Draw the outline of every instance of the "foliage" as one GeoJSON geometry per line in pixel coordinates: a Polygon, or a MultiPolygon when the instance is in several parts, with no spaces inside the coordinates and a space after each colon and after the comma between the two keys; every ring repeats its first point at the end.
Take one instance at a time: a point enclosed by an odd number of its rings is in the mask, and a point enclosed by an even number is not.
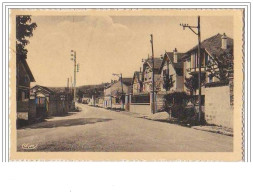
{"type": "Polygon", "coordinates": [[[165,101],[164,110],[170,113],[171,117],[175,118],[179,121],[178,122],[189,125],[197,125],[199,124],[198,119],[198,114],[194,106],[195,105],[189,106],[188,107],[188,103],[193,101],[194,97],[185,93],[186,92],[173,92],[175,93],[166,94],[164,97],[165,101]]]}
{"type": "Polygon", "coordinates": [[[167,91],[169,91],[173,86],[175,81],[173,81],[173,75],[166,74],[163,78],[163,88],[167,91]]]}
{"type": "Polygon", "coordinates": [[[233,54],[233,50],[232,48],[229,50],[223,51],[219,56],[215,55],[212,55],[214,56],[210,58],[207,64],[207,71],[211,73],[210,75],[217,78],[222,82],[228,82],[229,80],[229,74],[233,72],[234,61],[233,54]]]}
{"type": "MultiPolygon", "coordinates": [[[[192,76],[188,77],[190,78],[185,77],[185,83],[184,83],[186,88],[191,92],[192,95],[194,90],[195,92],[199,87],[198,79],[198,75],[194,75],[192,76]]],[[[202,87],[205,83],[206,82],[206,78],[204,77],[206,77],[204,73],[202,73],[201,78],[201,85],[202,87]]]]}
{"type": "Polygon", "coordinates": [[[184,92],[172,92],[174,93],[166,94],[164,97],[166,103],[167,101],[168,105],[179,104],[187,104],[191,97],[192,96],[190,96],[184,92]]]}
{"type": "Polygon", "coordinates": [[[27,15],[22,15],[24,16],[17,16],[16,19],[16,50],[17,60],[24,59],[28,58],[27,57],[27,50],[25,47],[28,43],[29,45],[29,40],[26,39],[32,36],[33,36],[33,30],[35,30],[37,26],[37,24],[35,23],[31,23],[31,16],[27,15]]]}
{"type": "Polygon", "coordinates": [[[80,98],[84,97],[83,96],[83,92],[80,90],[77,91],[77,96],[80,98]]]}

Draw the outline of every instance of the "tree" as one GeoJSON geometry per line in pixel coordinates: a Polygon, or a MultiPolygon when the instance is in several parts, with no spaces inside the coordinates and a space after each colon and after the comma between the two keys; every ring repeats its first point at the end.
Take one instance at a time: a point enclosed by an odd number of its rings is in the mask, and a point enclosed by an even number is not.
{"type": "Polygon", "coordinates": [[[217,55],[213,55],[213,57],[210,57],[210,58],[207,64],[207,71],[210,72],[210,76],[218,78],[220,81],[221,82],[228,83],[229,79],[229,74],[234,72],[233,71],[234,62],[233,55],[233,50],[232,48],[228,51],[223,51],[221,54],[217,55]]]}
{"type": "Polygon", "coordinates": [[[174,82],[172,77],[173,75],[166,74],[163,78],[163,86],[166,91],[168,91],[173,87],[175,80],[174,82]]]}
{"type": "Polygon", "coordinates": [[[16,50],[17,60],[23,59],[27,59],[27,50],[25,47],[28,43],[29,45],[29,40],[26,39],[32,36],[33,36],[33,30],[35,30],[37,26],[37,24],[35,23],[31,23],[31,16],[27,15],[23,15],[25,16],[17,16],[16,19],[16,50]]]}
{"type": "MultiPolygon", "coordinates": [[[[197,75],[193,75],[193,76],[188,77],[190,78],[185,77],[185,83],[184,83],[186,88],[190,91],[191,95],[193,95],[193,92],[197,90],[198,88],[198,79],[197,75]]],[[[206,79],[205,77],[206,77],[204,73],[202,73],[201,78],[201,85],[202,87],[205,83],[206,79]]]]}

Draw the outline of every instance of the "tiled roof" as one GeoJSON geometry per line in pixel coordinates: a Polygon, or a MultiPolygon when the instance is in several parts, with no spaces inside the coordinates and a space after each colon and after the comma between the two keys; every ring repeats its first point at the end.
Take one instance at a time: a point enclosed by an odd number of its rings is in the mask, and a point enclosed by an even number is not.
{"type": "MultiPolygon", "coordinates": [[[[178,62],[176,63],[174,63],[174,53],[172,52],[167,52],[165,53],[172,63],[172,64],[174,68],[182,68],[183,66],[183,62],[182,57],[186,54],[184,53],[177,53],[178,57],[177,61],[178,59],[178,62]]],[[[164,58],[160,67],[159,72],[160,74],[161,72],[161,71],[165,62],[165,59],[168,59],[166,58],[164,58]]]]}
{"type": "MultiPolygon", "coordinates": [[[[160,58],[154,58],[154,69],[159,69],[161,65],[162,61],[162,59],[160,58]]],[[[146,63],[147,61],[152,68],[153,64],[152,59],[147,59],[145,63],[146,63]]]]}
{"type": "Polygon", "coordinates": [[[182,58],[184,54],[185,53],[177,53],[178,59],[177,58],[178,62],[176,63],[174,63],[174,53],[172,52],[166,52],[167,56],[169,57],[171,61],[174,66],[174,67],[178,68],[182,68],[183,66],[182,58]]]}
{"type": "MultiPolygon", "coordinates": [[[[214,56],[219,57],[221,53],[225,52],[232,53],[233,49],[233,39],[227,37],[227,49],[225,50],[221,48],[222,42],[221,37],[223,36],[219,33],[201,42],[201,48],[206,50],[210,55],[214,56]]],[[[182,57],[184,58],[189,56],[191,52],[198,49],[198,45],[197,45],[191,49],[185,53],[187,54],[182,57]]]]}

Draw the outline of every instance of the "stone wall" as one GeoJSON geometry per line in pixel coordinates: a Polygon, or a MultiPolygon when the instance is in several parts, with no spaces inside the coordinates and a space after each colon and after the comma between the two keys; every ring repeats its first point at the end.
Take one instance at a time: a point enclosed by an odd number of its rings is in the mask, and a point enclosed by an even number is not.
{"type": "Polygon", "coordinates": [[[233,128],[233,106],[230,105],[230,91],[229,86],[217,86],[215,87],[207,87],[205,90],[205,117],[206,121],[210,124],[221,125],[221,126],[233,128]]]}

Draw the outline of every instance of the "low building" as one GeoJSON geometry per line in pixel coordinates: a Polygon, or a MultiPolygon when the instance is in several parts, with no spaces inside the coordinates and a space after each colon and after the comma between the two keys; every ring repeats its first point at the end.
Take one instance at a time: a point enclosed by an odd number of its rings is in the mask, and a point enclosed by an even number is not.
{"type": "Polygon", "coordinates": [[[35,81],[34,77],[28,65],[26,60],[24,59],[17,58],[16,69],[16,96],[17,108],[16,106],[17,114],[17,127],[20,127],[21,125],[28,124],[32,117],[32,108],[34,105],[29,101],[30,93],[30,83],[35,81]]]}
{"type": "Polygon", "coordinates": [[[132,84],[132,78],[123,78],[121,83],[121,79],[120,79],[117,81],[115,81],[105,87],[104,92],[104,104],[103,104],[105,108],[122,108],[122,106],[123,104],[125,109],[125,96],[131,92],[132,84]]]}
{"type": "Polygon", "coordinates": [[[36,116],[37,118],[61,115],[67,114],[71,109],[73,98],[73,96],[69,89],[70,88],[58,87],[48,87],[37,85],[30,89],[31,96],[30,99],[34,101],[36,105],[36,116]]]}

